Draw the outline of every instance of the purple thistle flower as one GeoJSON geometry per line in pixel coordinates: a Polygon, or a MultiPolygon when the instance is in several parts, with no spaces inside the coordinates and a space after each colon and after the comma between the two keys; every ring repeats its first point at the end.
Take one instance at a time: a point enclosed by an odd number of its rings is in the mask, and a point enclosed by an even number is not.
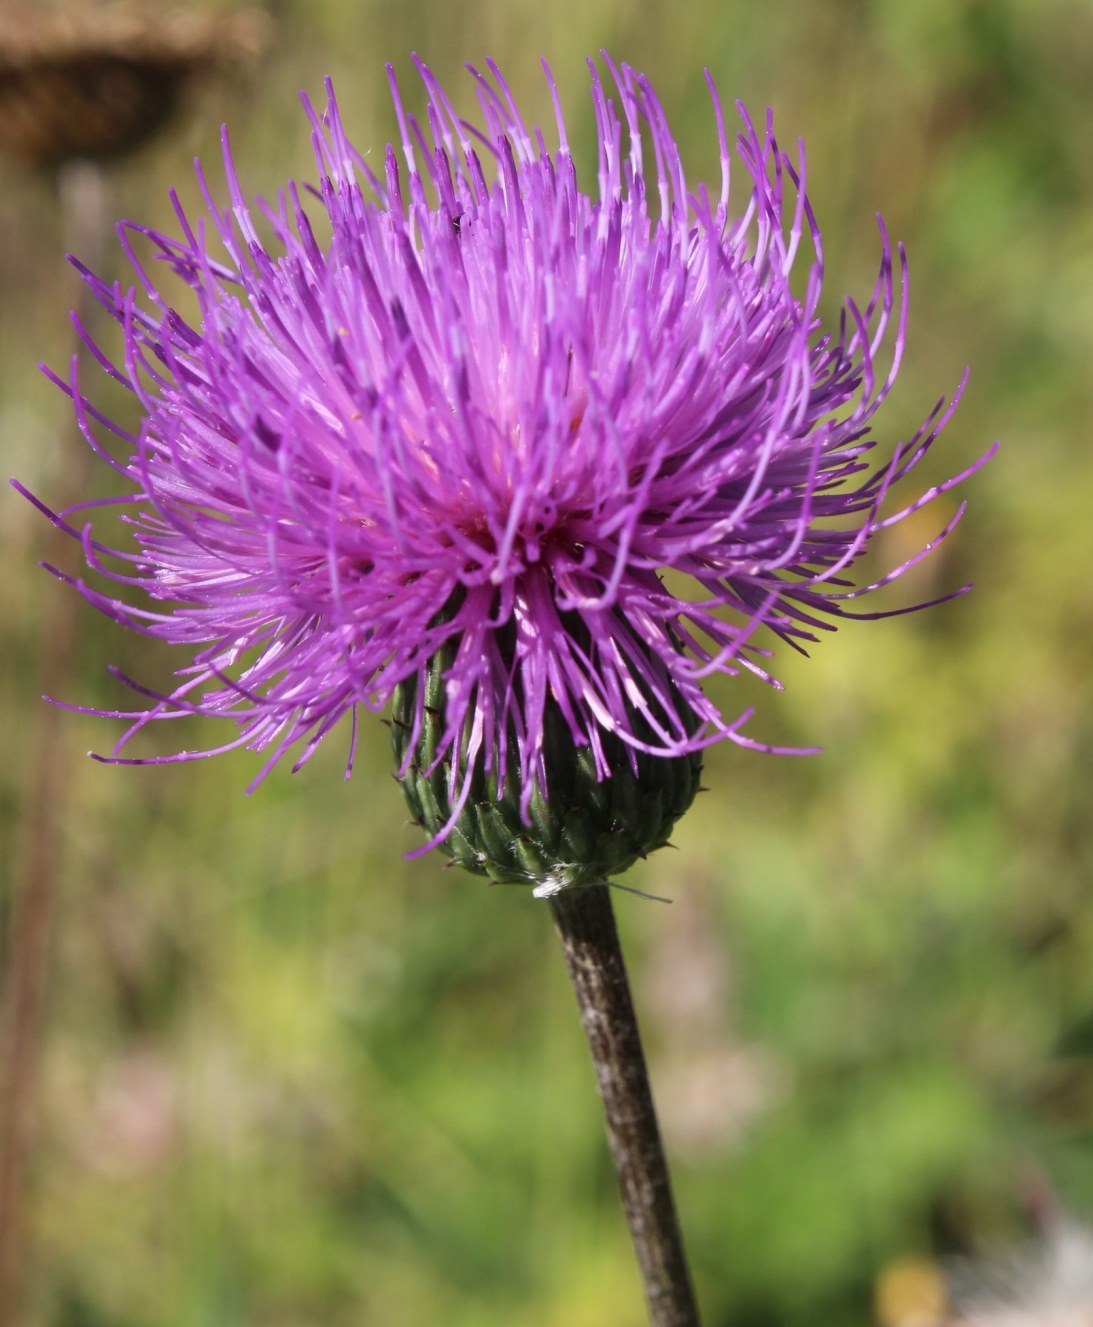
{"type": "Polygon", "coordinates": [[[211,752],[126,757],[127,743],[152,720],[199,713],[232,719],[236,745],[270,751],[257,781],[292,747],[297,769],[343,716],[384,708],[407,680],[424,696],[428,661],[447,650],[446,705],[437,758],[450,760],[452,805],[465,798],[475,760],[506,786],[515,778],[525,810],[543,769],[544,714],[553,705],[602,778],[613,773],[605,747],[674,758],[721,739],[764,750],[702,692],[704,678],[746,669],[768,680],[759,627],[798,647],[852,614],[846,603],[900,577],[953,530],[963,506],[929,546],[872,584],[858,585],[853,571],[873,536],[964,479],[986,459],[885,515],[887,492],[921,460],[950,417],[960,393],[936,406],[916,434],[878,457],[870,424],[895,379],[904,344],[906,260],[898,249],[899,283],[882,223],[879,278],[864,309],[847,299],[837,329],[821,324],[822,238],[804,189],[804,154],[793,160],[745,114],[734,149],[745,187],[730,203],[730,140],[710,77],[720,157],[720,189],[688,186],[668,122],[647,78],[604,57],[616,86],[610,94],[590,61],[600,160],[595,190],[580,188],[554,83],[557,148],[526,127],[499,69],[473,70],[484,129],[462,120],[428,67],[415,61],[428,97],[424,123],[406,111],[392,73],[390,83],[402,141],[374,172],[348,141],[330,85],[323,116],[307,104],[320,183],[248,204],[224,138],[230,209],[220,209],[198,170],[207,213],[192,223],[174,195],[178,236],[124,222],[118,232],[137,284],[110,286],[76,263],[125,336],[119,365],[85,337],[102,369],[138,397],[143,421],[134,435],[100,413],[75,377],[63,382],[88,442],[126,484],[114,502],[134,536],[131,549],[107,548],[81,520],[88,502],[50,516],[81,542],[86,561],[108,588],[53,572],[116,621],[189,650],[178,684],[162,694],[129,682],[151,705],[135,713],[109,759],[122,763],[183,760],[211,752]],[[196,296],[196,321],[174,309],[132,247],[135,234],[196,296]],[[117,461],[97,439],[98,427],[116,435],[130,453],[117,461]],[[325,213],[318,233],[304,208],[311,194],[325,213]]]}

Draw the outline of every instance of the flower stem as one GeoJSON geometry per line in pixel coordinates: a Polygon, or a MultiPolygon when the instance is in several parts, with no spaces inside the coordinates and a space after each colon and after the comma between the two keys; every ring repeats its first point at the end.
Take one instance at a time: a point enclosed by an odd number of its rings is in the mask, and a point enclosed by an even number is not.
{"type": "Polygon", "coordinates": [[[549,900],[575,991],[604,1106],[609,1145],[618,1178],[624,1209],[641,1271],[652,1327],[699,1327],[698,1313],[685,1256],[636,1019],[607,885],[565,889],[549,900]]]}

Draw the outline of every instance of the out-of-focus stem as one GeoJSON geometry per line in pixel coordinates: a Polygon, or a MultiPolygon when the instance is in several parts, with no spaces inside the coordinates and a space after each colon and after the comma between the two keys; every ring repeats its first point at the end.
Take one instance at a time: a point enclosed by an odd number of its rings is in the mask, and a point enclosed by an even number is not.
{"type": "Polygon", "coordinates": [[[624,1208],[641,1271],[652,1327],[699,1327],[698,1312],[683,1247],[636,1018],[607,885],[565,889],[551,899],[551,907],[575,991],[604,1106],[609,1144],[618,1179],[624,1208]]]}
{"type": "MultiPolygon", "coordinates": [[[[67,734],[72,728],[68,716],[54,706],[42,704],[37,712],[35,737],[28,758],[32,771],[22,814],[23,840],[16,870],[15,908],[0,1014],[0,1063],[3,1067],[0,1101],[0,1327],[14,1327],[22,1321],[20,1273],[24,1265],[26,1164],[31,1145],[37,1095],[39,1056],[59,871],[62,861],[73,757],[67,734]]],[[[58,191],[66,247],[94,267],[99,266],[106,232],[107,186],[103,171],[94,163],[78,160],[57,170],[58,191]]],[[[64,694],[74,658],[79,596],[57,592],[44,597],[39,680],[46,695],[64,694]]],[[[85,496],[92,452],[85,446],[78,446],[67,461],[61,500],[85,496]]],[[[90,295],[86,286],[81,288],[79,313],[85,324],[90,313],[90,295]]]]}

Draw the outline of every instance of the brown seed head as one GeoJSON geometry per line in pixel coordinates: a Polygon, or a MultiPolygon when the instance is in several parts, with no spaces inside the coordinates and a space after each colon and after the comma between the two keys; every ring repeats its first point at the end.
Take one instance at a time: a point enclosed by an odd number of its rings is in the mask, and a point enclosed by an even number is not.
{"type": "Polygon", "coordinates": [[[0,30],[0,148],[37,166],[52,168],[75,158],[108,159],[133,151],[167,124],[190,87],[203,76],[252,62],[269,42],[270,18],[255,10],[220,16],[162,10],[158,5],[142,10],[86,6],[5,14],[0,30]]]}

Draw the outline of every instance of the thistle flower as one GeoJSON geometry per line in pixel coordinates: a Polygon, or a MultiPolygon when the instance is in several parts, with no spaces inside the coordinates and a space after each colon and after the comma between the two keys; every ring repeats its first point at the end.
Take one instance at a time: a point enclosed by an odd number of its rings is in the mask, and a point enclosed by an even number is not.
{"type": "MultiPolygon", "coordinates": [[[[192,222],[174,195],[177,235],[126,222],[118,229],[136,284],[112,286],[75,264],[124,333],[122,362],[91,346],[102,368],[137,397],[143,416],[136,434],[107,419],[73,376],[63,381],[89,444],[118,472],[125,489],[115,500],[134,546],[108,548],[83,521],[84,503],[52,516],[79,540],[97,585],[55,572],[111,618],[188,651],[176,684],[160,692],[129,682],[146,699],[108,759],[122,764],[183,760],[212,752],[128,756],[128,744],[154,720],[199,713],[231,719],[237,731],[224,746],[268,751],[259,779],[292,748],[298,769],[341,718],[397,704],[396,744],[415,808],[436,842],[450,840],[474,799],[507,798],[526,825],[559,779],[547,748],[581,761],[567,800],[613,785],[624,801],[666,769],[680,790],[631,816],[656,825],[595,866],[605,872],[661,841],[695,789],[699,751],[719,739],[770,751],[703,692],[704,679],[746,669],[772,683],[758,629],[799,647],[850,615],[849,602],[900,577],[955,527],[963,506],[923,551],[868,585],[854,571],[874,536],[968,476],[982,461],[888,513],[888,491],[919,463],[950,417],[959,395],[939,403],[912,437],[880,452],[870,428],[896,376],[906,337],[906,258],[894,256],[882,223],[879,277],[864,308],[848,299],[836,327],[821,322],[822,236],[805,192],[803,151],[792,157],[744,111],[733,143],[709,75],[721,177],[713,192],[689,186],[666,116],[647,78],[606,58],[613,90],[589,62],[599,155],[594,189],[579,182],[553,77],[556,147],[525,123],[499,69],[473,70],[483,128],[462,119],[425,63],[415,61],[427,95],[425,120],[414,119],[388,71],[402,145],[372,163],[349,143],[330,84],[322,115],[308,104],[319,184],[248,203],[224,138],[230,208],[221,209],[198,169],[206,213],[192,222]],[[136,239],[197,297],[196,320],[175,309],[139,257],[136,239]],[[99,428],[117,435],[129,454],[117,461],[98,439],[99,428]]],[[[484,869],[488,853],[473,845],[460,859],[484,869]]]]}

